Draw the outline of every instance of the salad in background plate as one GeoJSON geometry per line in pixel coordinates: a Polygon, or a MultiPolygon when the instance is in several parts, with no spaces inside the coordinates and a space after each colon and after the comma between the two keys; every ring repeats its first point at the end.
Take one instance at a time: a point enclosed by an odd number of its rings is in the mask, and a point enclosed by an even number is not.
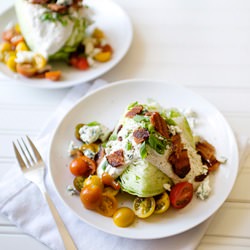
{"type": "Polygon", "coordinates": [[[6,64],[9,69],[22,75],[29,78],[34,77],[45,78],[56,81],[61,79],[61,70],[53,70],[50,64],[51,61],[62,61],[80,70],[86,70],[93,66],[97,62],[103,63],[111,60],[113,52],[113,48],[107,41],[107,37],[101,29],[97,28],[90,30],[89,28],[94,21],[92,21],[92,10],[80,0],[16,0],[15,5],[15,9],[17,16],[18,24],[9,24],[5,29],[2,34],[3,41],[0,45],[0,58],[2,62],[6,64]]]}

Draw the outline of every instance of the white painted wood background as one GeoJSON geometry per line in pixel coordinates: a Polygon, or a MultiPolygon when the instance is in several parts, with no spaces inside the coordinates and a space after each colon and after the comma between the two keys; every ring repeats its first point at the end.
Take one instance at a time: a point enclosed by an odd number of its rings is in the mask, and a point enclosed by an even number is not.
{"type": "MultiPolygon", "coordinates": [[[[185,85],[205,97],[223,113],[236,133],[250,137],[250,0],[174,0],[158,0],[150,1],[116,0],[130,16],[134,27],[134,38],[132,46],[125,58],[112,70],[101,78],[111,82],[122,79],[135,78],[161,79],[185,85]]],[[[13,166],[14,158],[11,142],[18,137],[28,133],[32,137],[38,135],[43,125],[54,111],[66,93],[66,90],[44,90],[15,85],[0,75],[0,175],[13,166]]],[[[232,192],[225,203],[216,214],[207,232],[199,245],[198,250],[241,250],[250,249],[250,162],[241,167],[242,168],[232,192]]],[[[0,250],[23,250],[43,250],[48,249],[32,238],[24,234],[0,215],[0,250]]],[[[12,4],[13,0],[0,0],[0,12],[12,4]]]]}

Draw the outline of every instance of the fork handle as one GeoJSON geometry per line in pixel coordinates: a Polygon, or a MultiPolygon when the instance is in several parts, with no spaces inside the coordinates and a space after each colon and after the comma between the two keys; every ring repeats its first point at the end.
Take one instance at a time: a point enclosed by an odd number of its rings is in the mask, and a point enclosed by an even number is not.
{"type": "Polygon", "coordinates": [[[65,249],[66,250],[77,250],[77,248],[74,243],[62,220],[57,210],[47,192],[43,190],[43,194],[46,201],[49,207],[53,217],[55,221],[59,232],[64,243],[65,249]]]}

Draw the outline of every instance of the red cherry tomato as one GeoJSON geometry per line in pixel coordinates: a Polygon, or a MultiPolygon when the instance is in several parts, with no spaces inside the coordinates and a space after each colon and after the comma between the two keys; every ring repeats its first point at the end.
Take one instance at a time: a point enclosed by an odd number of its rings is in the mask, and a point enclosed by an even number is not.
{"type": "Polygon", "coordinates": [[[92,174],[96,171],[96,163],[91,159],[83,155],[78,157],[77,157],[72,160],[69,166],[71,173],[76,176],[84,176],[86,177],[92,174]]]}
{"type": "Polygon", "coordinates": [[[76,68],[81,70],[85,70],[89,68],[89,65],[87,59],[84,57],[77,56],[73,55],[75,56],[71,56],[70,61],[69,61],[72,66],[76,68]]]}
{"type": "Polygon", "coordinates": [[[187,182],[180,182],[173,186],[170,193],[170,202],[173,207],[179,209],[183,208],[192,200],[193,194],[193,186],[191,183],[187,182]]]}

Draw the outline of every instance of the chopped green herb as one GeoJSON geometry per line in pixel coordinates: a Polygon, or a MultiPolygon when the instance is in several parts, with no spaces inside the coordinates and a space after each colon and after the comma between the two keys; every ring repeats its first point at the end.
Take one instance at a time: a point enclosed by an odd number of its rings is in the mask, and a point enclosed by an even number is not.
{"type": "Polygon", "coordinates": [[[166,142],[165,140],[161,140],[156,137],[155,135],[151,134],[150,135],[148,139],[148,142],[151,148],[155,150],[156,152],[160,154],[164,154],[166,147],[166,142]]]}
{"type": "Polygon", "coordinates": [[[137,122],[141,122],[142,121],[149,122],[150,120],[149,116],[137,115],[136,115],[132,118],[137,122]]]}
{"type": "Polygon", "coordinates": [[[147,155],[146,145],[145,140],[141,145],[140,150],[140,154],[142,159],[145,159],[147,155]]]}
{"type": "Polygon", "coordinates": [[[129,141],[128,141],[125,147],[126,147],[126,151],[127,149],[128,151],[132,149],[132,143],[129,141]]]}
{"type": "Polygon", "coordinates": [[[87,125],[91,127],[92,126],[96,126],[100,125],[100,123],[95,121],[88,123],[87,125]]]}
{"type": "Polygon", "coordinates": [[[117,135],[113,134],[109,137],[109,140],[113,141],[117,139],[117,135]]]}
{"type": "Polygon", "coordinates": [[[66,13],[63,14],[54,12],[47,11],[49,12],[45,12],[41,15],[40,19],[43,21],[49,21],[54,22],[58,21],[64,26],[66,26],[68,23],[66,19],[64,17],[66,13]]]}
{"type": "Polygon", "coordinates": [[[129,110],[138,104],[137,100],[136,102],[131,103],[128,107],[128,111],[129,110]]]}

